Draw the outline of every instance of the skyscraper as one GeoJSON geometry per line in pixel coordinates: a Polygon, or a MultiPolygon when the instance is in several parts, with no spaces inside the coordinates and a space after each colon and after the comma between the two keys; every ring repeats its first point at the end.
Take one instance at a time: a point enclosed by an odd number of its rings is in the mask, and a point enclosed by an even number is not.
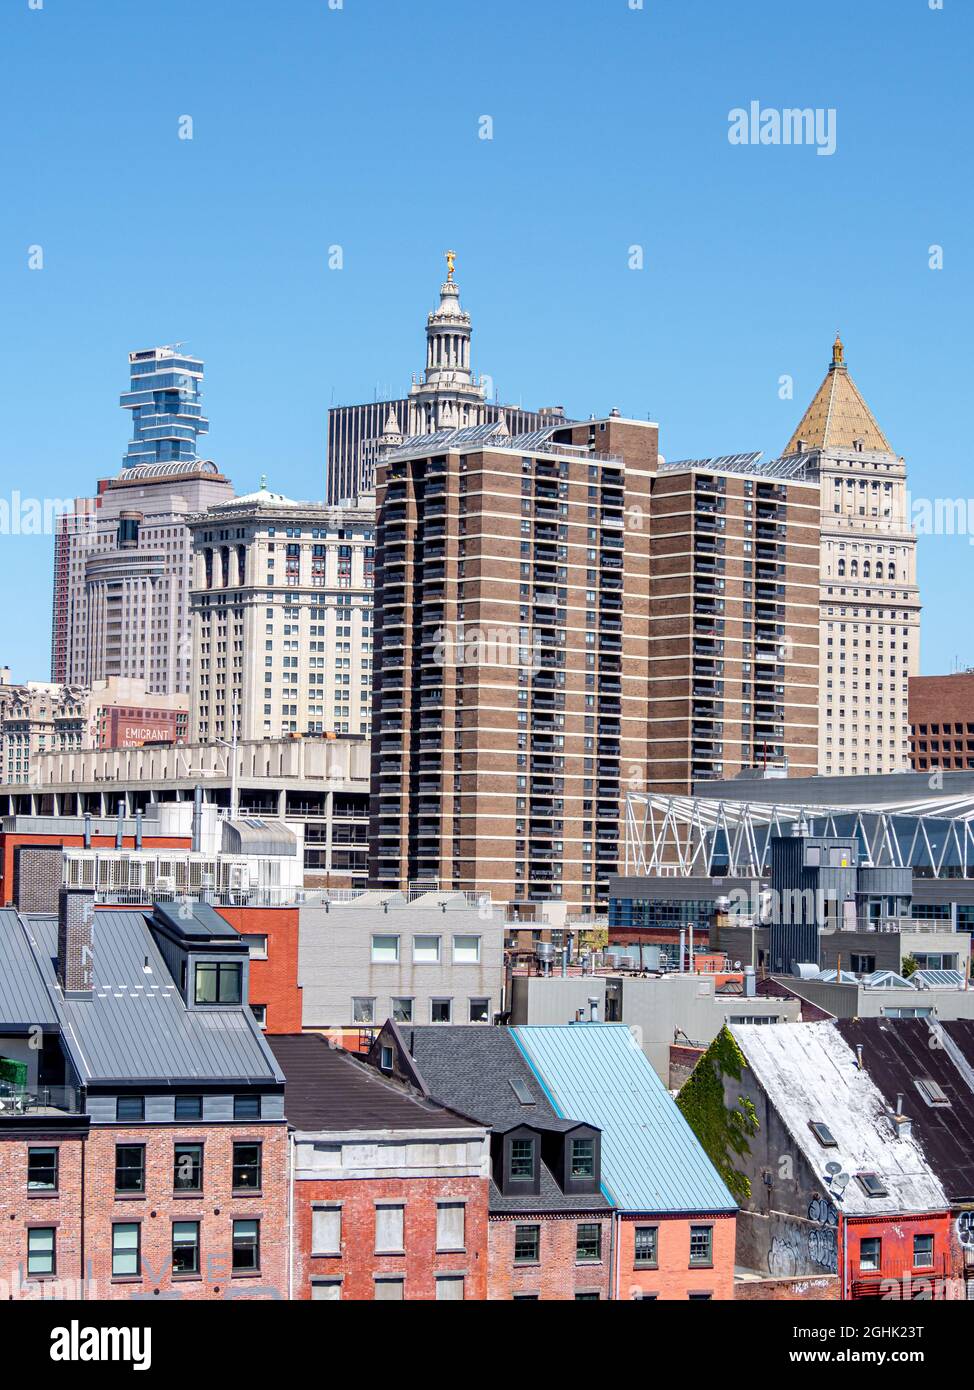
{"type": "Polygon", "coordinates": [[[180,345],[159,347],[129,353],[131,388],[120,396],[120,406],[132,412],[133,436],[123,460],[125,468],[146,464],[192,461],[198,458],[198,437],[208,432],[209,421],[202,415],[201,390],[203,362],[182,352],[180,345]]]}
{"type": "Polygon", "coordinates": [[[329,412],[326,499],[333,506],[371,491],[375,485],[375,466],[381,438],[391,427],[404,438],[433,433],[438,430],[498,423],[503,416],[506,428],[515,436],[547,425],[565,423],[564,409],[560,405],[531,412],[516,406],[502,406],[488,399],[488,380],[473,373],[471,363],[472,317],[461,307],[455,275],[455,254],[449,251],[447,279],[440,287],[440,304],[428,315],[426,327],[426,371],[418,378],[414,376],[408,396],[358,405],[334,407],[329,412]]]}
{"type": "Polygon", "coordinates": [[[421,434],[389,448],[379,458],[371,865],[372,880],[384,888],[435,880],[445,887],[489,892],[529,914],[552,901],[585,913],[603,905],[619,856],[623,781],[645,763],[647,720],[649,529],[625,526],[626,513],[648,515],[650,482],[657,458],[657,426],[613,417],[512,436],[504,422],[421,434]]]}
{"type": "Polygon", "coordinates": [[[906,461],[896,454],[849,374],[843,344],[837,336],[828,373],[790,441],[785,453],[802,456],[819,472],[821,492],[821,673],[820,770],[823,774],[885,773],[910,767],[908,695],[910,677],[919,673],[920,603],[916,572],[916,537],[907,514],[906,461]]]}

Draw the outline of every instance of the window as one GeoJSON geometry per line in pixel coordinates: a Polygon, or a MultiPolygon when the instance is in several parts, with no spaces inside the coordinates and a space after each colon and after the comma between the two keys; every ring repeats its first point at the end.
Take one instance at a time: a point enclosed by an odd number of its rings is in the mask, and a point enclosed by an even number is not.
{"type": "Polygon", "coordinates": [[[934,1238],[932,1234],[914,1235],[913,1248],[913,1264],[915,1268],[932,1268],[934,1264],[934,1238]]]}
{"type": "Polygon", "coordinates": [[[400,1278],[383,1278],[375,1280],[375,1301],[404,1301],[404,1280],[400,1278]]]}
{"type": "Polygon", "coordinates": [[[540,1254],[540,1225],[525,1225],[517,1224],[515,1228],[514,1251],[514,1261],[515,1265],[524,1264],[535,1264],[539,1262],[540,1254]]]}
{"type": "Polygon", "coordinates": [[[809,1127],[820,1145],[824,1147],[837,1147],[837,1142],[829,1129],[824,1123],[817,1121],[809,1121],[809,1127]]]}
{"type": "Polygon", "coordinates": [[[879,1271],[881,1262],[881,1249],[882,1245],[881,1238],[865,1238],[860,1241],[860,1269],[864,1271],[879,1271]]]}
{"type": "Polygon", "coordinates": [[[576,1237],[576,1262],[582,1262],[601,1261],[601,1226],[597,1223],[581,1223],[577,1226],[576,1237]]]}
{"type": "Polygon", "coordinates": [[[54,1227],[36,1227],[28,1229],[28,1242],[27,1271],[28,1275],[52,1275],[56,1273],[56,1231],[54,1227]]]}
{"type": "Polygon", "coordinates": [[[199,1273],[200,1265],[200,1223],[191,1222],[174,1222],[172,1228],[172,1271],[174,1275],[199,1273]]]}
{"type": "Polygon", "coordinates": [[[195,966],[195,1002],[197,1006],[207,1006],[227,1004],[240,1004],[242,997],[242,964],[238,962],[201,962],[195,966]]]}
{"type": "Polygon", "coordinates": [[[145,1145],[117,1145],[115,1161],[115,1191],[121,1193],[143,1193],[145,1180],[145,1145]]]}
{"type": "Polygon", "coordinates": [[[452,1017],[452,1000],[444,998],[431,999],[431,1012],[430,1016],[432,1024],[450,1024],[452,1017]]]}
{"type": "Polygon", "coordinates": [[[480,958],[481,937],[472,935],[458,935],[453,937],[453,964],[479,964],[480,958]]]}
{"type": "Polygon", "coordinates": [[[373,963],[397,963],[399,959],[399,937],[394,935],[373,935],[371,941],[371,958],[373,963]]]}
{"type": "Polygon", "coordinates": [[[882,1198],[888,1195],[887,1190],[876,1173],[872,1172],[864,1172],[856,1176],[867,1196],[874,1198],[882,1198]]]}
{"type": "Polygon", "coordinates": [[[38,1191],[55,1192],[58,1187],[58,1149],[54,1147],[32,1148],[28,1148],[28,1167],[27,1186],[29,1191],[38,1191]]]}
{"type": "Polygon", "coordinates": [[[176,1096],[175,1101],[175,1117],[176,1121],[184,1120],[193,1121],[202,1119],[202,1096],[176,1096]]]}
{"type": "Polygon", "coordinates": [[[635,1230],[634,1249],[634,1267],[656,1267],[658,1263],[658,1228],[654,1226],[637,1226],[635,1230]]]}
{"type": "Polygon", "coordinates": [[[312,1280],[312,1301],[341,1301],[341,1292],[342,1284],[341,1280],[312,1280]]]}
{"type": "Polygon", "coordinates": [[[315,1207],[312,1211],[312,1255],[341,1255],[342,1212],[341,1207],[315,1207]]]}
{"type": "Polygon", "coordinates": [[[436,1301],[462,1301],[464,1297],[464,1279],[462,1275],[449,1275],[447,1276],[437,1276],[436,1281],[436,1301]]]}
{"type": "Polygon", "coordinates": [[[392,1046],[382,1045],[380,1049],[380,1060],[379,1064],[381,1070],[388,1073],[393,1071],[395,1059],[394,1051],[392,1046]]]}
{"type": "Polygon", "coordinates": [[[690,1265],[712,1265],[712,1244],[713,1228],[709,1226],[695,1226],[690,1226],[690,1265]]]}
{"type": "Polygon", "coordinates": [[[253,1272],[259,1270],[259,1221],[255,1219],[233,1220],[232,1235],[232,1269],[236,1272],[253,1272]]]}
{"type": "Polygon", "coordinates": [[[488,1023],[490,1020],[490,1003],[489,999],[483,998],[472,998],[469,1002],[469,1023],[488,1023]]]}
{"type": "Polygon", "coordinates": [[[140,1225],[136,1223],[117,1223],[112,1225],[112,1277],[132,1277],[141,1275],[140,1225]]]}
{"type": "Polygon", "coordinates": [[[688,1301],[712,1301],[713,1295],[709,1292],[692,1292],[688,1294],[688,1301]]]}
{"type": "Polygon", "coordinates": [[[440,936],[418,935],[413,938],[413,963],[440,963],[440,936]]]}
{"type": "Polygon", "coordinates": [[[261,1097],[258,1093],[254,1095],[234,1095],[234,1119],[259,1119],[261,1115],[261,1097]]]}
{"type": "Polygon", "coordinates": [[[375,998],[353,997],[352,1002],[352,1022],[356,1024],[362,1024],[366,1025],[373,1024],[375,1019],[375,998]]]}
{"type": "Polygon", "coordinates": [[[121,1096],[116,1099],[116,1122],[144,1122],[145,1101],[143,1096],[121,1096]]]}
{"type": "Polygon", "coordinates": [[[595,1291],[586,1291],[576,1293],[574,1297],[574,1301],[600,1301],[600,1294],[595,1291]]]}
{"type": "Polygon", "coordinates": [[[461,1202],[453,1203],[437,1203],[436,1248],[438,1252],[447,1252],[462,1251],[465,1247],[465,1204],[461,1202]]]}
{"type": "Polygon", "coordinates": [[[375,1253],[402,1253],[404,1249],[404,1207],[400,1205],[377,1205],[375,1212],[375,1253]]]}
{"type": "Polygon", "coordinates": [[[394,1021],[398,1023],[409,1023],[413,1021],[413,1004],[414,1002],[412,998],[392,998],[392,1016],[394,1021]]]}
{"type": "Polygon", "coordinates": [[[232,1176],[232,1187],[235,1192],[260,1190],[262,1181],[262,1146],[260,1142],[234,1142],[233,1147],[232,1176]]]}
{"type": "Polygon", "coordinates": [[[203,1145],[198,1143],[186,1144],[175,1144],[174,1155],[174,1192],[201,1192],[203,1184],[203,1145]]]}
{"type": "Polygon", "coordinates": [[[510,1177],[514,1180],[534,1180],[534,1161],[535,1145],[533,1139],[513,1139],[510,1146],[510,1177]]]}
{"type": "Polygon", "coordinates": [[[570,1174],[572,1178],[591,1179],[595,1178],[595,1139],[585,1139],[572,1139],[570,1143],[570,1174]]]}
{"type": "Polygon", "coordinates": [[[876,959],[875,955],[850,953],[850,968],[853,974],[871,974],[875,972],[876,968],[876,959]]]}
{"type": "Polygon", "coordinates": [[[266,1029],[267,1023],[267,1005],[252,1003],[250,1007],[255,1020],[260,1028],[266,1029]]]}
{"type": "Polygon", "coordinates": [[[266,934],[248,934],[246,938],[248,946],[250,959],[255,960],[266,960],[268,957],[268,938],[266,934]]]}

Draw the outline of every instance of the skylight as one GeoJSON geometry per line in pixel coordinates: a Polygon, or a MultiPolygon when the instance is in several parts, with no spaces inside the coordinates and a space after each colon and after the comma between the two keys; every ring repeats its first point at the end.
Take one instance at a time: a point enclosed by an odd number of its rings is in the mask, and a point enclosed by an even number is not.
{"type": "Polygon", "coordinates": [[[809,1121],[809,1127],[820,1144],[824,1147],[837,1147],[837,1141],[827,1126],[823,1122],[815,1121],[809,1121]]]}
{"type": "Polygon", "coordinates": [[[875,1172],[864,1172],[857,1174],[857,1179],[865,1192],[870,1198],[882,1198],[888,1196],[888,1192],[882,1181],[875,1172]]]}
{"type": "Polygon", "coordinates": [[[915,1078],[915,1084],[922,1097],[929,1106],[950,1106],[950,1101],[947,1095],[939,1084],[930,1078],[915,1078]]]}
{"type": "Polygon", "coordinates": [[[532,1092],[524,1080],[517,1078],[510,1078],[509,1083],[517,1099],[522,1106],[527,1106],[534,1105],[536,1102],[532,1092]]]}

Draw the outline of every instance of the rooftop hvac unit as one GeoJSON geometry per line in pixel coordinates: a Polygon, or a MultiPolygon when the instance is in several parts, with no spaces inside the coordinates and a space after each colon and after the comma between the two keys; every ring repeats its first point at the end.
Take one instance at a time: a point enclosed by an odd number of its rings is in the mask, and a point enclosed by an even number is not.
{"type": "Polygon", "coordinates": [[[544,961],[550,961],[554,959],[555,949],[551,942],[540,941],[535,943],[534,952],[537,959],[544,961]]]}

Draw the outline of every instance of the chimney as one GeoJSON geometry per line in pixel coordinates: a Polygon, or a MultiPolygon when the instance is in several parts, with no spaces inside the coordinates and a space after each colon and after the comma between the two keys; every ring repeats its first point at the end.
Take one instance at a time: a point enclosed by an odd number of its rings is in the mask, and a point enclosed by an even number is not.
{"type": "Polygon", "coordinates": [[[192,852],[197,853],[201,852],[202,820],[203,790],[199,784],[194,790],[194,803],[192,821],[192,835],[191,844],[192,852]]]}
{"type": "Polygon", "coordinates": [[[126,804],[124,800],[119,800],[117,804],[117,820],[115,845],[116,849],[121,850],[124,846],[124,825],[126,804]]]}
{"type": "Polygon", "coordinates": [[[596,1024],[599,1020],[599,1004],[598,997],[594,996],[588,996],[589,1017],[589,1021],[596,1024]]]}
{"type": "Polygon", "coordinates": [[[92,997],[94,890],[62,889],[58,901],[58,942],[57,977],[65,996],[92,997]]]}

